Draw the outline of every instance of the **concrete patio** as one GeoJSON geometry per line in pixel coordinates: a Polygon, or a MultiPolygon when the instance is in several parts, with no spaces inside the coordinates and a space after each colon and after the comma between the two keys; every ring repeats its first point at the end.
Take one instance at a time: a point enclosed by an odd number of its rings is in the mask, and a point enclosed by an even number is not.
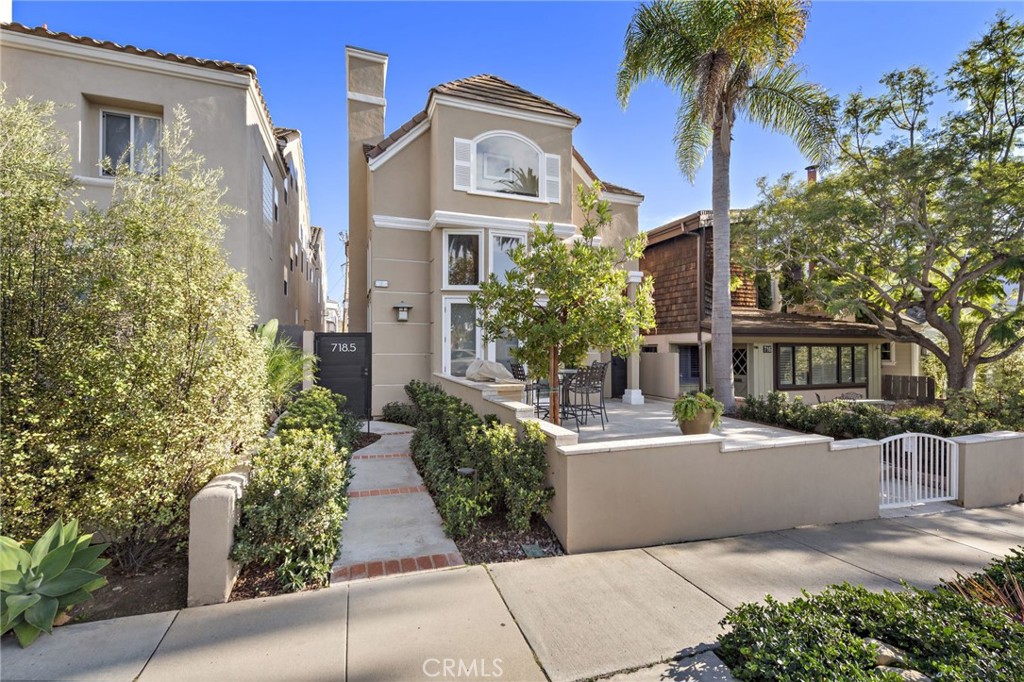
{"type": "MultiPolygon", "coordinates": [[[[672,402],[647,398],[644,405],[628,405],[617,399],[606,400],[608,417],[603,430],[600,419],[590,417],[586,425],[580,425],[579,442],[586,443],[604,440],[622,440],[652,437],[681,436],[679,428],[672,420],[672,402]]],[[[723,417],[721,427],[711,432],[725,437],[730,445],[744,445],[789,438],[805,437],[806,434],[775,427],[723,417]]],[[[570,419],[563,422],[564,428],[575,429],[575,421],[570,419]]]]}

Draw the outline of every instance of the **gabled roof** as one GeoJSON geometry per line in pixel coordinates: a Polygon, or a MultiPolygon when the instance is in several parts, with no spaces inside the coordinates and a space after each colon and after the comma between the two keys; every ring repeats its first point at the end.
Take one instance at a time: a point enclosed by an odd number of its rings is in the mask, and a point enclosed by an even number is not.
{"type": "Polygon", "coordinates": [[[582,121],[578,115],[567,109],[496,76],[488,74],[482,74],[441,84],[432,88],[431,93],[470,100],[527,111],[532,113],[570,118],[578,122],[582,121]]]}
{"type": "Polygon", "coordinates": [[[418,113],[379,143],[375,145],[364,145],[364,152],[367,159],[371,160],[379,156],[408,133],[420,123],[427,118],[427,113],[425,110],[418,113]]]}
{"type": "Polygon", "coordinates": [[[602,180],[598,176],[589,165],[577,149],[574,146],[572,152],[574,158],[583,168],[590,177],[600,182],[604,190],[608,192],[644,198],[643,194],[634,190],[602,180]]]}
{"type": "Polygon", "coordinates": [[[57,41],[151,58],[174,63],[245,75],[251,77],[264,112],[272,128],[273,123],[259,84],[255,67],[251,65],[219,60],[205,59],[149,49],[144,49],[129,45],[123,45],[110,41],[100,40],[85,36],[79,36],[63,32],[54,32],[45,27],[31,27],[15,22],[0,24],[0,30],[51,39],[57,41]]]}

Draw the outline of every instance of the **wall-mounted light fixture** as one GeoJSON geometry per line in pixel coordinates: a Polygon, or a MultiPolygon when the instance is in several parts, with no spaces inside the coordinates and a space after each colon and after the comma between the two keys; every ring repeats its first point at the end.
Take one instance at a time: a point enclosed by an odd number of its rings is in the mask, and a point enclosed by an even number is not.
{"type": "Polygon", "coordinates": [[[402,322],[407,322],[409,319],[409,312],[413,306],[407,303],[404,300],[392,307],[396,310],[397,321],[402,322]]]}

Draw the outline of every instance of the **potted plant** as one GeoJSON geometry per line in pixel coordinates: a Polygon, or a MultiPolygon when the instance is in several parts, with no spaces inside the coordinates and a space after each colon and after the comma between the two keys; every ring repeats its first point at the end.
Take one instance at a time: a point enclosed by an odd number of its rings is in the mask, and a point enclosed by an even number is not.
{"type": "Polygon", "coordinates": [[[680,396],[673,405],[673,421],[677,423],[684,435],[709,434],[712,427],[718,428],[725,406],[705,393],[698,392],[680,396]]]}

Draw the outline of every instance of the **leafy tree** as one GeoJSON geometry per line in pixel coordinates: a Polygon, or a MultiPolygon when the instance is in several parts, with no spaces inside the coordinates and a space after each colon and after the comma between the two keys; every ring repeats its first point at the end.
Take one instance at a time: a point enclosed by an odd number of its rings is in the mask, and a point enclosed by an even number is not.
{"type": "Polygon", "coordinates": [[[580,239],[570,244],[555,235],[552,223],[543,228],[535,223],[529,247],[522,245],[513,248],[509,255],[514,265],[502,283],[493,273],[469,299],[475,307],[486,341],[508,336],[517,339],[520,347],[511,350],[515,358],[529,367],[532,375],[539,377],[547,376],[551,387],[551,420],[559,424],[559,395],[558,368],[560,363],[577,364],[592,350],[609,350],[622,356],[637,352],[640,344],[639,330],[654,327],[653,282],[648,276],[637,285],[634,300],[627,295],[627,272],[621,266],[640,257],[646,244],[646,234],[627,239],[621,252],[611,247],[595,246],[594,239],[600,230],[611,223],[611,208],[609,202],[599,200],[600,183],[590,188],[580,185],[577,194],[584,218],[580,239]]]}
{"type": "Polygon", "coordinates": [[[221,172],[207,169],[202,159],[189,150],[188,120],[180,109],[165,132],[161,152],[142,173],[120,165],[111,202],[106,211],[77,205],[67,148],[53,120],[53,104],[0,100],[0,445],[3,455],[0,496],[5,535],[34,538],[56,518],[76,517],[110,543],[114,559],[124,567],[137,568],[156,550],[172,546],[185,535],[189,498],[214,475],[226,469],[261,432],[266,411],[266,370],[261,346],[250,330],[255,319],[253,302],[242,273],[230,269],[221,248],[223,219],[231,210],[222,203],[221,172]]]}
{"type": "Polygon", "coordinates": [[[715,396],[731,411],[734,401],[732,374],[732,323],[730,285],[731,243],[729,173],[733,125],[738,116],[793,138],[805,156],[817,161],[823,156],[827,139],[820,115],[828,97],[818,86],[801,81],[801,69],[790,62],[803,37],[807,20],[807,3],[803,0],[657,0],[639,5],[629,25],[618,76],[618,99],[624,107],[640,82],[658,79],[680,94],[674,140],[679,167],[692,183],[710,147],[713,167],[712,194],[713,229],[712,370],[715,396]]]}
{"type": "Polygon", "coordinates": [[[778,268],[795,263],[813,264],[796,288],[806,299],[819,302],[833,312],[853,313],[877,326],[880,335],[894,341],[915,343],[931,352],[945,367],[950,393],[971,388],[978,368],[1005,359],[1024,346],[1024,308],[1021,303],[1024,268],[1024,165],[1020,133],[1024,123],[1024,25],[1000,13],[984,37],[968,46],[948,72],[943,89],[928,72],[917,67],[885,75],[883,94],[872,98],[857,92],[836,108],[834,120],[835,173],[810,187],[785,176],[774,185],[762,184],[762,199],[755,213],[748,253],[758,254],[754,267],[778,268]],[[942,89],[952,103],[951,110],[934,129],[928,125],[933,95],[942,89]]]}

